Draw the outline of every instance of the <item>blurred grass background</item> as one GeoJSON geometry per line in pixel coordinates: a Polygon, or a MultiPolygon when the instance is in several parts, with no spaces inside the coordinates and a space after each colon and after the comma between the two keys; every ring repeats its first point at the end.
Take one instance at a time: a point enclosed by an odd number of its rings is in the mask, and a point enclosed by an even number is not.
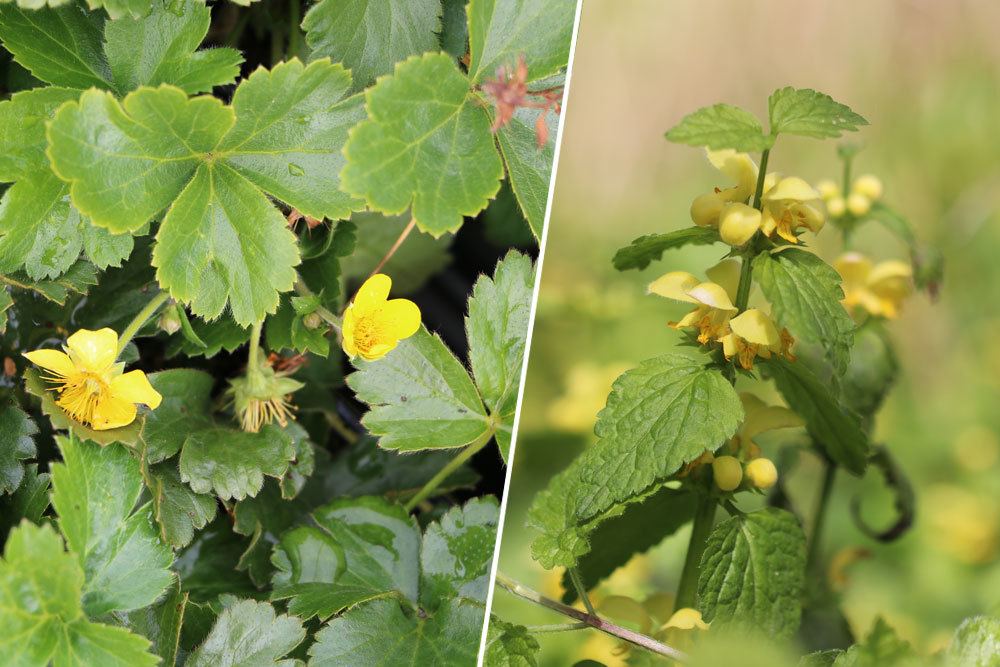
{"type": "MultiPolygon", "coordinates": [[[[672,251],[644,271],[616,272],[610,263],[615,250],[641,235],[687,227],[690,200],[721,182],[699,150],[666,143],[662,133],[689,111],[719,101],[740,105],[766,119],[766,99],[773,89],[787,85],[820,89],[864,115],[872,125],[853,137],[867,146],[855,162],[855,174],[874,172],[886,183],[885,201],[908,217],[923,240],[937,245],[947,258],[945,280],[938,303],[917,294],[891,326],[904,372],[877,421],[877,440],[888,443],[918,491],[916,526],[897,542],[882,546],[861,534],[850,519],[850,498],[860,493],[866,518],[875,526],[892,521],[891,499],[874,470],[864,479],[838,476],[823,547],[828,558],[843,548],[861,547],[871,553],[848,568],[841,601],[853,630],[864,635],[879,613],[923,653],[941,649],[963,617],[1000,609],[1000,340],[1000,43],[995,36],[1000,4],[986,0],[807,3],[785,0],[739,3],[728,1],[584,0],[513,474],[499,568],[507,574],[555,597],[561,573],[545,573],[529,556],[525,516],[534,494],[593,439],[592,426],[613,378],[628,366],[671,349],[680,338],[664,324],[684,310],[644,295],[645,284],[668,269],[700,273],[722,256],[720,246],[672,251]]],[[[639,596],[674,590],[688,536],[685,531],[620,571],[596,593],[639,596]]],[[[815,181],[841,173],[834,143],[783,136],[772,153],[770,168],[815,181]]],[[[542,636],[542,665],[566,665],[586,657],[624,665],[600,633],[586,631],[542,636]]],[[[560,622],[559,617],[497,590],[493,612],[509,621],[530,624],[560,622]]],[[[809,517],[819,484],[819,466],[805,456],[790,485],[800,512],[809,517]]],[[[880,230],[868,226],[856,243],[878,259],[908,256],[904,247],[880,230]]],[[[839,235],[829,226],[814,244],[828,260],[839,252],[839,235]]]]}

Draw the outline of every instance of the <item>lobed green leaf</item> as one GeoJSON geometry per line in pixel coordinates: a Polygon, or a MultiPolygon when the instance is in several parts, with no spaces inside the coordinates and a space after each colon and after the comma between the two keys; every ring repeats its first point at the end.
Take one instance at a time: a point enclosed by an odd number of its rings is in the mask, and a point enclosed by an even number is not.
{"type": "Polygon", "coordinates": [[[0,494],[11,494],[18,490],[25,476],[24,460],[34,458],[37,453],[34,437],[38,432],[38,427],[34,422],[13,400],[0,407],[0,494]]]}
{"type": "Polygon", "coordinates": [[[691,245],[708,245],[720,241],[719,234],[715,228],[695,226],[663,234],[656,234],[643,236],[636,239],[629,245],[618,250],[614,256],[613,263],[616,269],[620,271],[632,269],[645,269],[651,262],[660,260],[664,251],[691,245]]]}
{"type": "Polygon", "coordinates": [[[722,103],[702,108],[686,116],[664,135],[669,141],[693,146],[703,146],[714,150],[729,149],[744,152],[760,152],[773,146],[774,137],[765,135],[759,120],[751,113],[739,107],[722,103]]]}
{"type": "Polygon", "coordinates": [[[250,600],[241,600],[226,608],[219,616],[204,642],[190,655],[185,663],[186,667],[236,667],[241,665],[293,667],[297,661],[283,658],[304,640],[306,632],[299,618],[277,613],[269,603],[250,600]]]}
{"type": "Polygon", "coordinates": [[[769,117],[772,137],[782,133],[799,135],[816,138],[836,138],[846,131],[857,131],[860,126],[868,125],[868,121],[845,105],[835,101],[828,95],[809,89],[800,89],[785,87],[775,91],[769,98],[769,117]]]}

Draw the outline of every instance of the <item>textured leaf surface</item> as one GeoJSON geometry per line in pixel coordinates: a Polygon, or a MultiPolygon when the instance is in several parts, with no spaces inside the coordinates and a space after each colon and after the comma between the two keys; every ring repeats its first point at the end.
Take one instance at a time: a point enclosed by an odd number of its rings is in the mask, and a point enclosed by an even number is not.
{"type": "Polygon", "coordinates": [[[211,393],[215,379],[207,372],[191,369],[172,369],[150,374],[148,378],[152,386],[160,393],[162,400],[158,408],[147,415],[139,437],[144,446],[143,457],[147,463],[154,464],[171,457],[180,451],[185,439],[194,432],[211,427],[213,423],[210,417],[211,405],[211,393]]]}
{"type": "Polygon", "coordinates": [[[440,0],[321,0],[310,9],[302,23],[307,42],[313,51],[314,57],[328,56],[334,62],[342,63],[352,72],[357,90],[365,89],[380,75],[390,73],[396,63],[412,56],[436,49],[440,25],[441,5],[440,0]]]}
{"type": "Polygon", "coordinates": [[[636,239],[628,246],[622,248],[616,252],[613,261],[615,268],[621,271],[632,269],[645,269],[651,262],[660,260],[664,251],[689,245],[708,245],[720,241],[718,231],[710,227],[699,227],[695,226],[663,234],[656,234],[643,236],[636,239]]]}
{"type": "Polygon", "coordinates": [[[185,441],[179,461],[181,479],[197,493],[213,492],[222,499],[242,499],[248,496],[255,496],[262,488],[265,476],[279,478],[287,471],[289,463],[295,456],[295,446],[292,438],[279,427],[268,424],[258,433],[249,433],[233,429],[217,427],[201,430],[190,435],[185,441]]]}
{"type": "Polygon", "coordinates": [[[997,658],[1000,654],[1000,617],[994,616],[977,616],[965,620],[957,629],[946,654],[949,665],[975,667],[990,667],[996,664],[997,658]]]}
{"type": "Polygon", "coordinates": [[[773,312],[778,324],[789,329],[793,337],[821,345],[839,374],[843,374],[850,359],[850,349],[854,339],[854,323],[840,302],[843,297],[840,277],[836,270],[817,256],[807,251],[792,248],[776,253],[760,253],[753,262],[754,278],[773,307],[773,312]]]}
{"type": "MultiPolygon", "coordinates": [[[[833,662],[833,667],[891,667],[895,665],[912,665],[915,654],[909,643],[898,636],[893,628],[888,625],[881,617],[876,617],[873,627],[864,640],[838,655],[833,662]]],[[[962,663],[962,667],[966,667],[970,663],[962,663]]]]}
{"type": "Polygon", "coordinates": [[[549,128],[549,138],[542,148],[538,147],[534,124],[538,111],[525,109],[518,109],[510,122],[498,131],[497,137],[506,166],[509,179],[520,208],[536,239],[541,239],[548,197],[557,131],[560,117],[552,112],[547,113],[545,121],[549,128]]]}
{"type": "Polygon", "coordinates": [[[509,449],[521,376],[535,275],[534,266],[529,256],[511,250],[496,266],[493,277],[481,276],[475,284],[468,302],[468,315],[465,320],[470,362],[477,387],[489,412],[498,422],[496,438],[505,462],[509,449]]]}
{"type": "Polygon", "coordinates": [[[524,626],[507,623],[492,615],[489,625],[483,665],[487,667],[537,667],[537,655],[540,649],[539,643],[528,631],[524,626]]]}
{"type": "Polygon", "coordinates": [[[567,65],[576,7],[574,0],[472,0],[468,6],[470,59],[469,71],[475,84],[495,75],[500,66],[514,66],[519,56],[523,55],[528,66],[530,82],[558,72],[567,65]]]}
{"type": "Polygon", "coordinates": [[[50,477],[48,473],[38,474],[38,464],[30,464],[25,466],[21,482],[16,491],[9,495],[0,496],[0,536],[6,537],[10,530],[24,518],[33,523],[40,523],[43,514],[49,505],[49,495],[50,477]]]}
{"type": "Polygon", "coordinates": [[[809,89],[796,89],[789,86],[775,91],[769,98],[769,115],[772,136],[781,133],[794,134],[823,139],[839,137],[845,131],[857,131],[860,126],[868,125],[867,120],[854,112],[847,106],[835,101],[828,95],[809,89]]]}
{"type": "Polygon", "coordinates": [[[163,598],[154,605],[125,614],[116,615],[123,626],[150,640],[151,644],[150,651],[162,658],[162,665],[175,665],[179,647],[180,634],[189,595],[181,590],[180,580],[176,580],[163,598]]]}
{"type": "Polygon", "coordinates": [[[146,483],[151,496],[154,516],[159,527],[162,540],[175,548],[181,548],[189,544],[193,538],[195,530],[204,528],[215,516],[217,511],[217,499],[209,495],[196,493],[188,486],[182,483],[179,472],[173,463],[165,463],[152,467],[145,475],[146,483]]]}
{"type": "Polygon", "coordinates": [[[341,175],[342,185],[347,192],[365,199],[371,208],[389,214],[398,214],[409,208],[420,229],[437,236],[462,226],[463,217],[478,214],[498,191],[503,170],[490,130],[490,120],[486,110],[473,100],[469,81],[447,54],[434,53],[409,59],[397,65],[393,74],[382,79],[365,93],[368,118],[353,129],[345,149],[347,164],[341,175]]]}
{"type": "Polygon", "coordinates": [[[269,603],[250,600],[242,600],[228,607],[220,615],[205,641],[190,656],[185,664],[189,667],[262,667],[272,665],[293,666],[297,661],[282,658],[305,639],[305,631],[300,620],[294,616],[278,615],[269,603]]]}
{"type": "Polygon", "coordinates": [[[149,641],[122,628],[89,622],[82,612],[80,600],[85,577],[75,558],[64,550],[63,541],[50,525],[38,526],[25,522],[10,534],[5,546],[4,558],[0,563],[0,622],[6,631],[0,639],[0,653],[8,664],[25,665],[43,665],[51,663],[56,667],[85,667],[98,664],[114,667],[152,667],[158,663],[157,658],[148,652],[149,641]]]}
{"type": "Polygon", "coordinates": [[[795,516],[783,510],[770,508],[728,519],[715,527],[709,537],[701,565],[699,577],[699,606],[707,621],[718,627],[739,628],[773,637],[790,638],[798,628],[801,612],[801,596],[804,585],[805,555],[805,536],[795,516]]]}
{"type": "Polygon", "coordinates": [[[471,500],[463,506],[453,507],[437,521],[429,525],[424,533],[421,551],[420,603],[423,607],[433,609],[457,597],[485,604],[489,585],[490,566],[494,549],[499,511],[496,500],[488,496],[471,500]]]}
{"type": "Polygon", "coordinates": [[[316,642],[309,649],[311,667],[339,667],[346,664],[375,665],[472,665],[476,662],[484,611],[480,605],[462,600],[448,601],[431,617],[421,617],[408,610],[403,609],[398,601],[391,599],[378,599],[366,603],[329,622],[316,636],[316,642]]]}
{"type": "Polygon", "coordinates": [[[14,493],[19,487],[25,475],[24,460],[35,457],[36,453],[34,438],[38,431],[37,426],[25,412],[13,401],[0,406],[0,495],[14,493]]]}
{"type": "Polygon", "coordinates": [[[403,341],[385,357],[373,362],[358,361],[358,371],[347,378],[348,385],[355,391],[357,398],[371,406],[362,422],[373,435],[380,436],[380,447],[407,451],[465,446],[486,434],[490,428],[487,414],[479,395],[465,368],[438,337],[422,327],[415,335],[403,341]]]}
{"type": "Polygon", "coordinates": [[[759,120],[752,114],[742,108],[727,104],[716,104],[712,106],[702,108],[684,117],[681,122],[666,133],[666,138],[672,142],[694,146],[703,146],[714,150],[729,149],[745,152],[760,152],[773,146],[774,138],[764,134],[759,120]]]}
{"type": "Polygon", "coordinates": [[[647,361],[618,377],[594,431],[600,439],[551,481],[547,489],[536,497],[529,514],[530,524],[542,533],[532,545],[532,554],[546,569],[559,565],[571,567],[589,550],[588,536],[607,516],[621,513],[624,505],[641,497],[706,450],[714,450],[733,434],[744,416],[737,394],[721,374],[679,354],[667,354],[647,361]]]}
{"type": "Polygon", "coordinates": [[[791,409],[805,419],[808,432],[823,448],[829,457],[855,474],[862,474],[866,467],[869,448],[868,439],[861,427],[857,415],[840,405],[828,386],[821,382],[803,363],[791,363],[778,359],[773,359],[765,363],[776,385],[791,409]]]}
{"type": "Polygon", "coordinates": [[[152,604],[172,581],[174,576],[169,569],[173,559],[172,552],[160,539],[152,521],[152,509],[146,505],[132,512],[143,490],[138,463],[125,448],[113,445],[102,447],[94,443],[60,439],[59,446],[64,462],[52,464],[52,504],[59,516],[59,524],[69,548],[77,557],[86,577],[82,604],[89,617],[96,617],[112,611],[128,611],[152,604]]]}

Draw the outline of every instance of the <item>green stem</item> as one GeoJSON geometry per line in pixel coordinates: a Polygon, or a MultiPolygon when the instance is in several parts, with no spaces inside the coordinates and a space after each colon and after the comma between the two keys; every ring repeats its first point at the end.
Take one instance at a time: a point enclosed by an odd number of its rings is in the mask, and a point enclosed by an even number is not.
{"type": "Polygon", "coordinates": [[[260,349],[260,341],[262,333],[262,328],[263,322],[258,322],[253,325],[249,342],[248,357],[248,367],[254,368],[258,368],[260,363],[258,357],[260,349]]]}
{"type": "Polygon", "coordinates": [[[708,537],[712,531],[716,508],[716,499],[705,494],[701,499],[695,514],[687,553],[676,595],[675,609],[688,608],[696,608],[698,580],[701,560],[705,550],[708,537]]]}
{"type": "Polygon", "coordinates": [[[743,255],[741,262],[741,269],[735,305],[739,312],[743,312],[746,309],[749,299],[750,290],[752,285],[752,271],[753,257],[757,254],[753,250],[743,255]]]}
{"type": "MultiPolygon", "coordinates": [[[[342,318],[338,316],[325,307],[319,306],[314,312],[335,329],[339,333],[342,327],[342,318]]],[[[295,283],[294,288],[297,294],[305,297],[314,296],[314,294],[300,278],[295,283]]]]}
{"type": "MultiPolygon", "coordinates": [[[[853,234],[857,221],[850,211],[846,211],[839,225],[842,233],[842,242],[845,251],[852,248],[853,234]]],[[[850,189],[851,175],[853,163],[853,155],[844,156],[842,194],[846,201],[850,189]]]]}
{"type": "Polygon", "coordinates": [[[810,573],[819,565],[821,538],[826,518],[826,509],[835,480],[836,466],[828,460],[824,459],[824,476],[818,501],[814,513],[812,524],[812,529],[808,551],[806,571],[810,573]]]}
{"type": "Polygon", "coordinates": [[[582,601],[589,614],[596,615],[595,609],[589,597],[586,589],[577,569],[575,568],[568,568],[570,578],[579,597],[582,601]]]}
{"type": "Polygon", "coordinates": [[[496,583],[502,588],[512,594],[585,624],[591,627],[657,654],[685,663],[689,659],[686,654],[653,638],[617,625],[599,617],[558,602],[544,596],[530,588],[511,579],[499,571],[496,576],[496,583]]]}
{"type": "Polygon", "coordinates": [[[755,191],[753,203],[753,208],[760,210],[762,209],[761,202],[763,191],[764,181],[765,181],[770,149],[765,149],[762,153],[761,159],[755,191]]]}
{"type": "Polygon", "coordinates": [[[118,350],[117,351],[119,355],[139,330],[169,298],[169,293],[161,291],[153,298],[146,305],[132,320],[123,331],[119,338],[118,350]]]}
{"type": "Polygon", "coordinates": [[[551,633],[570,631],[591,627],[583,622],[568,622],[570,623],[549,624],[543,625],[527,626],[527,630],[530,634],[551,633]]]}
{"type": "Polygon", "coordinates": [[[288,53],[288,57],[297,57],[301,49],[301,33],[300,29],[301,17],[301,11],[300,0],[289,0],[289,30],[288,53]]]}
{"type": "Polygon", "coordinates": [[[488,429],[485,433],[475,440],[450,461],[413,496],[405,505],[405,511],[410,512],[433,493],[433,491],[457,469],[485,446],[493,436],[494,430],[488,429]]]}

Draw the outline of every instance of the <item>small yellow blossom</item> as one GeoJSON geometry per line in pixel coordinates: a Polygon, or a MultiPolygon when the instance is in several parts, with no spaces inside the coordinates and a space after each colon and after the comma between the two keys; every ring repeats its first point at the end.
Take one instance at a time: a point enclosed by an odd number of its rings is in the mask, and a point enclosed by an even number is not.
{"type": "Polygon", "coordinates": [[[816,189],[825,203],[828,215],[834,218],[843,217],[848,210],[855,217],[865,216],[870,210],[873,203],[880,199],[883,193],[883,184],[875,175],[866,174],[859,177],[853,181],[849,192],[843,193],[838,185],[828,179],[823,180],[817,183],[816,189]]]}
{"type": "Polygon", "coordinates": [[[693,201],[690,212],[692,220],[696,225],[716,227],[719,225],[720,213],[725,205],[731,203],[745,203],[754,191],[758,174],[758,166],[746,153],[739,153],[730,149],[717,151],[706,151],[709,162],[736,184],[723,188],[715,188],[712,192],[701,195],[693,201]]]}
{"type": "Polygon", "coordinates": [[[370,361],[379,359],[396,347],[399,341],[414,335],[420,326],[421,314],[415,303],[405,299],[388,299],[392,280],[385,274],[375,274],[365,281],[343,314],[343,349],[350,358],[358,356],[370,361]]]}
{"type": "Polygon", "coordinates": [[[716,340],[728,332],[729,319],[738,311],[733,303],[739,278],[740,262],[735,259],[727,259],[706,271],[711,281],[700,281],[692,274],[681,271],[667,273],[648,285],[648,293],[655,294],[677,301],[694,304],[695,308],[678,321],[669,323],[672,328],[696,327],[699,333],[698,340],[703,344],[716,340]]]}
{"type": "Polygon", "coordinates": [[[761,201],[762,205],[761,231],[770,238],[776,234],[790,243],[799,243],[795,231],[804,227],[815,233],[821,229],[825,221],[823,213],[817,206],[821,195],[800,177],[787,177],[778,179],[774,186],[765,190],[761,201]]]}
{"type": "Polygon", "coordinates": [[[740,397],[745,416],[742,424],[730,443],[732,451],[741,452],[751,459],[760,456],[760,447],[754,442],[753,438],[767,431],[804,426],[804,420],[797,414],[785,406],[774,406],[768,405],[754,394],[747,392],[741,392],[740,397]]]}
{"type": "Polygon", "coordinates": [[[881,198],[883,191],[883,184],[879,178],[871,174],[868,174],[857,177],[852,184],[852,193],[858,194],[868,198],[871,201],[876,201],[881,198]]]}
{"type": "Polygon", "coordinates": [[[889,260],[875,264],[869,259],[859,253],[851,252],[840,257],[833,263],[843,280],[842,286],[845,296],[843,303],[848,309],[860,307],[872,315],[892,319],[898,317],[902,302],[913,292],[912,269],[907,263],[897,260],[889,260]]]}
{"type": "Polygon", "coordinates": [[[108,327],[95,331],[81,329],[68,337],[64,350],[42,349],[25,353],[27,359],[47,372],[44,379],[54,384],[59,397],[56,402],[72,419],[98,430],[114,429],[128,425],[137,417],[137,404],[143,404],[154,410],[161,403],[161,396],[150,384],[145,374],[138,369],[123,374],[124,364],[116,361],[118,354],[118,335],[108,327]]]}
{"type": "Polygon", "coordinates": [[[795,341],[785,328],[779,332],[770,317],[756,309],[749,309],[729,320],[730,333],[720,339],[726,359],[736,358],[741,367],[747,370],[752,370],[754,357],[770,358],[774,354],[784,356],[790,360],[796,359],[790,350],[795,341]]]}
{"type": "Polygon", "coordinates": [[[778,474],[776,467],[772,461],[766,458],[756,458],[748,463],[744,472],[747,478],[753,486],[759,489],[766,489],[771,487],[777,482],[778,474]]]}
{"type": "Polygon", "coordinates": [[[713,477],[717,487],[723,491],[732,491],[739,487],[742,481],[743,475],[743,469],[739,460],[735,457],[726,455],[715,457],[712,464],[713,477]]]}
{"type": "Polygon", "coordinates": [[[750,240],[761,226],[762,212],[744,203],[732,203],[726,205],[721,211],[719,228],[721,237],[724,242],[735,247],[743,246],[750,240]]]}
{"type": "Polygon", "coordinates": [[[709,630],[709,624],[705,623],[700,612],[692,608],[682,608],[677,610],[663,627],[664,629],[671,628],[682,630],[709,630]]]}

